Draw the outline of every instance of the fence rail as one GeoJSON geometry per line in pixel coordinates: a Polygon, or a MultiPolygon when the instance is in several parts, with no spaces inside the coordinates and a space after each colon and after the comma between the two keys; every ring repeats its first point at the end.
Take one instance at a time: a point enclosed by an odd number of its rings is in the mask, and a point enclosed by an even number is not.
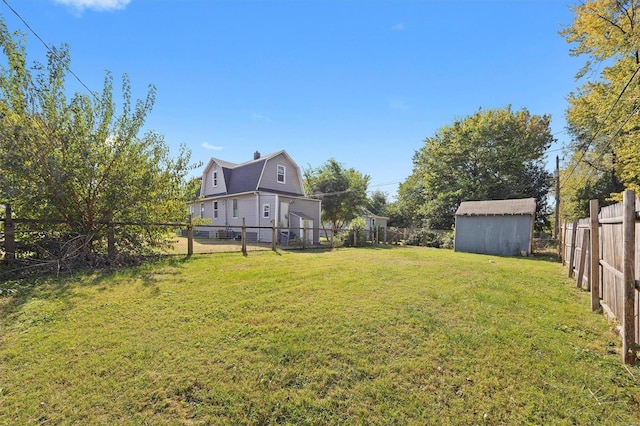
{"type": "MultiPolygon", "coordinates": [[[[196,253],[207,253],[229,251],[241,251],[245,254],[250,250],[302,249],[332,247],[343,244],[342,240],[336,240],[350,234],[344,234],[346,230],[335,230],[322,227],[307,228],[301,227],[277,227],[273,221],[270,226],[246,226],[243,218],[242,225],[221,225],[201,224],[190,220],[183,222],[96,221],[92,223],[94,229],[101,228],[107,255],[111,258],[117,254],[117,229],[121,227],[161,227],[176,233],[178,237],[172,241],[178,243],[173,253],[185,253],[189,255],[196,253]]],[[[30,232],[47,233],[59,225],[67,225],[67,221],[50,219],[30,219],[13,217],[10,205],[5,205],[5,218],[0,217],[0,225],[5,228],[0,230],[0,258],[4,258],[4,263],[11,264],[16,260],[16,256],[28,256],[29,249],[22,248],[20,236],[30,232]]],[[[365,230],[364,239],[373,244],[398,242],[407,231],[400,233],[385,229],[365,230]]],[[[357,245],[353,236],[349,240],[350,244],[357,245]]]]}
{"type": "Polygon", "coordinates": [[[625,363],[634,364],[640,341],[640,282],[635,278],[640,276],[640,201],[633,191],[625,191],[622,203],[600,208],[597,200],[590,201],[590,217],[574,221],[570,224],[566,220],[562,226],[562,246],[561,254],[563,265],[568,266],[568,276],[576,278],[576,286],[591,292],[591,308],[595,311],[601,308],[609,320],[617,324],[617,331],[622,341],[622,356],[625,363]]]}

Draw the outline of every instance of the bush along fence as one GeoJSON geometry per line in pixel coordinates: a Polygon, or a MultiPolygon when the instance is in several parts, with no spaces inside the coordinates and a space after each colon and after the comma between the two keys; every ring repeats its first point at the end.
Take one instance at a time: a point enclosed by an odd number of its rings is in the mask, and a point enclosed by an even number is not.
{"type": "Polygon", "coordinates": [[[561,230],[562,239],[561,254],[563,265],[568,266],[569,277],[575,277],[577,287],[590,291],[591,299],[591,310],[596,311],[601,309],[611,323],[616,324],[616,330],[622,341],[622,361],[627,364],[635,364],[640,345],[640,282],[637,278],[640,274],[640,199],[636,198],[634,191],[625,191],[622,203],[600,208],[597,200],[590,201],[590,217],[563,223],[561,230]]]}
{"type": "Polygon", "coordinates": [[[271,226],[246,226],[244,218],[241,225],[215,225],[203,224],[190,218],[184,222],[145,223],[137,222],[97,221],[93,223],[92,229],[100,230],[99,236],[73,236],[64,232],[67,222],[60,220],[26,219],[13,217],[10,205],[5,205],[5,217],[0,219],[0,224],[5,228],[0,230],[0,254],[4,259],[4,263],[11,265],[17,260],[29,260],[43,263],[53,261],[63,264],[88,252],[112,259],[118,255],[118,233],[126,229],[130,232],[143,232],[151,228],[164,229],[167,236],[177,233],[186,238],[187,242],[185,251],[188,256],[194,254],[194,239],[215,246],[217,251],[232,251],[239,250],[246,254],[249,247],[264,250],[280,248],[291,249],[303,249],[320,247],[358,246],[368,244],[388,243],[394,236],[385,229],[335,230],[322,228],[278,227],[272,222],[271,226]],[[52,249],[52,243],[57,246],[52,249]]]}

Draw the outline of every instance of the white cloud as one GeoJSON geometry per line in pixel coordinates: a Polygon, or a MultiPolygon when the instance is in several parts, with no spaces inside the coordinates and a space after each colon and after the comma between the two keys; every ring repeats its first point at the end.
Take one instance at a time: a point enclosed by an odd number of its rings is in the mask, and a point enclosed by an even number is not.
{"type": "Polygon", "coordinates": [[[397,23],[390,28],[395,31],[401,31],[405,30],[405,26],[403,22],[398,22],[400,23],[397,23]]]}
{"type": "Polygon", "coordinates": [[[72,7],[74,9],[79,12],[81,12],[86,9],[92,9],[98,11],[106,11],[124,9],[131,0],[54,0],[54,2],[68,6],[72,7]]]}
{"type": "Polygon", "coordinates": [[[258,113],[252,113],[252,120],[262,122],[270,123],[272,122],[271,118],[262,114],[258,113]]]}
{"type": "Polygon", "coordinates": [[[389,100],[389,108],[396,110],[405,110],[410,109],[410,105],[405,102],[404,100],[398,98],[394,98],[389,100]]]}
{"type": "Polygon", "coordinates": [[[224,148],[221,146],[216,146],[212,145],[207,142],[204,142],[200,145],[204,148],[208,150],[221,150],[224,148]]]}

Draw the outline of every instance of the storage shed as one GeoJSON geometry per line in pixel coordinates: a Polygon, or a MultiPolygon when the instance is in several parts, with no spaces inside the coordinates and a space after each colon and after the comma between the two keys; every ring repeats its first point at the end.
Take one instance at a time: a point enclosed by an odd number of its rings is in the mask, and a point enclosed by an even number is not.
{"type": "Polygon", "coordinates": [[[461,203],[455,214],[455,251],[511,256],[516,255],[529,255],[532,250],[532,242],[536,208],[535,197],[525,199],[492,200],[484,201],[467,201],[461,203]]]}

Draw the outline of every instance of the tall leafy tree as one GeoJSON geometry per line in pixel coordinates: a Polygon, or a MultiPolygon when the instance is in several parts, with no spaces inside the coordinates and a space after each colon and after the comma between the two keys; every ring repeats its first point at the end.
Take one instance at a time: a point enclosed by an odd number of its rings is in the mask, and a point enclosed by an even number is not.
{"type": "MultiPolygon", "coordinates": [[[[145,120],[154,105],[156,89],[151,85],[145,99],[132,102],[129,78],[123,77],[121,109],[118,114],[113,96],[112,75],[106,75],[101,93],[76,93],[69,97],[65,85],[70,69],[69,47],[65,45],[48,51],[46,65],[28,65],[24,36],[10,33],[4,21],[0,19],[0,42],[4,55],[0,63],[0,193],[11,204],[16,215],[25,218],[59,219],[65,222],[64,232],[81,234],[86,237],[89,252],[94,244],[104,244],[105,228],[98,223],[106,220],[152,222],[183,219],[185,212],[184,202],[185,176],[194,165],[189,164],[190,152],[183,146],[178,156],[172,157],[162,135],[152,131],[142,132],[145,120]]],[[[116,239],[121,249],[138,251],[162,240],[160,228],[137,229],[121,227],[116,239]]]]}
{"type": "Polygon", "coordinates": [[[413,221],[431,228],[450,229],[455,220],[455,211],[461,202],[467,200],[486,200],[535,197],[538,205],[537,222],[540,227],[544,224],[548,214],[547,197],[551,184],[550,174],[544,169],[543,158],[545,151],[554,140],[550,130],[550,116],[531,115],[526,109],[513,111],[508,107],[494,110],[481,110],[470,116],[439,129],[434,136],[426,139],[424,146],[415,153],[413,159],[414,167],[412,173],[399,189],[398,202],[406,210],[413,210],[413,221]]]}
{"type": "Polygon", "coordinates": [[[383,216],[387,214],[387,208],[389,204],[387,199],[388,195],[384,192],[380,190],[374,190],[368,198],[367,206],[370,211],[375,214],[383,216]]]}
{"type": "Polygon", "coordinates": [[[371,193],[368,199],[367,208],[373,213],[377,215],[388,217],[387,225],[391,227],[409,227],[411,223],[410,216],[407,211],[402,210],[399,201],[389,201],[387,192],[376,190],[371,193]]]}
{"type": "Polygon", "coordinates": [[[304,174],[305,187],[308,194],[322,198],[322,209],[321,214],[323,222],[331,223],[333,229],[339,229],[356,217],[360,216],[362,207],[367,205],[367,189],[370,177],[352,168],[348,168],[332,158],[319,167],[314,169],[313,168],[305,169],[304,174]]]}
{"type": "Polygon", "coordinates": [[[638,115],[640,111],[640,10],[638,1],[595,0],[582,3],[574,8],[575,17],[572,24],[560,33],[573,45],[571,54],[588,58],[576,78],[586,80],[582,86],[568,97],[569,105],[567,112],[568,130],[572,137],[568,161],[563,168],[561,198],[570,204],[563,203],[563,215],[579,214],[584,208],[589,199],[596,198],[605,203],[614,201],[625,188],[640,190],[640,119],[638,115]]]}

